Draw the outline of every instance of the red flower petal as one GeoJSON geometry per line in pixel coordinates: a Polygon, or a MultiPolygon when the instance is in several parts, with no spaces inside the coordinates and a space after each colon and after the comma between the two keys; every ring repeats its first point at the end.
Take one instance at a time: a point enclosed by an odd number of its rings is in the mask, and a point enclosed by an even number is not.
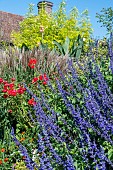
{"type": "Polygon", "coordinates": [[[13,89],[8,91],[8,95],[12,96],[16,96],[17,94],[17,90],[13,89]]]}
{"type": "Polygon", "coordinates": [[[28,104],[33,106],[34,105],[37,103],[33,100],[35,99],[33,98],[29,100],[28,103],[28,104]]]}
{"type": "Polygon", "coordinates": [[[47,85],[47,82],[45,81],[41,83],[44,85],[47,85]]]}
{"type": "Polygon", "coordinates": [[[0,84],[3,83],[4,80],[1,78],[0,79],[0,84]]]}

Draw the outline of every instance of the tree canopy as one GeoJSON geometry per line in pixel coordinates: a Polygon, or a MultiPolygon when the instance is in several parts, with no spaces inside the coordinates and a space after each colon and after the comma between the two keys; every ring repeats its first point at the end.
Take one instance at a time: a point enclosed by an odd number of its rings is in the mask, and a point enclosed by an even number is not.
{"type": "Polygon", "coordinates": [[[110,33],[113,31],[113,10],[110,6],[109,8],[104,8],[100,11],[101,13],[102,14],[97,13],[96,16],[98,18],[98,22],[103,24],[101,25],[104,27],[106,27],[107,32],[110,33]]]}

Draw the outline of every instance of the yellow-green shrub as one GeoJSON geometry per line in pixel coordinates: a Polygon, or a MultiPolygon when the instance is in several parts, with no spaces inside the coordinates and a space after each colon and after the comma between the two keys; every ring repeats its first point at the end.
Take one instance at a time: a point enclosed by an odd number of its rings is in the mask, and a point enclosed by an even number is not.
{"type": "MultiPolygon", "coordinates": [[[[79,34],[84,38],[86,43],[89,42],[90,36],[92,31],[91,24],[88,17],[88,12],[87,10],[83,11],[81,15],[79,13],[76,7],[74,7],[71,11],[69,15],[67,15],[65,11],[65,7],[66,5],[64,1],[62,1],[60,5],[58,10],[50,15],[46,13],[44,9],[42,9],[40,13],[36,16],[32,15],[29,15],[21,22],[20,27],[20,31],[18,32],[13,32],[12,35],[12,39],[15,45],[19,47],[21,47],[23,43],[24,44],[31,49],[35,46],[35,47],[39,45],[41,40],[43,43],[47,43],[49,48],[54,48],[53,40],[55,40],[60,43],[62,44],[65,40],[67,36],[72,42],[77,38],[79,34]]],[[[70,45],[72,44],[71,42],[70,45]]]]}

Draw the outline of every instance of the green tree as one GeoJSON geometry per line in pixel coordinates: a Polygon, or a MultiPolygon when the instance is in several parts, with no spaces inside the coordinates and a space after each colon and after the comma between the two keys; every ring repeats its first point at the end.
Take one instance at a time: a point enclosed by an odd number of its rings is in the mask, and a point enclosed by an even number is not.
{"type": "Polygon", "coordinates": [[[97,22],[102,23],[102,26],[105,27],[106,27],[107,32],[110,33],[113,31],[113,10],[110,6],[109,8],[103,8],[100,12],[102,13],[100,14],[96,13],[96,18],[97,16],[98,20],[97,22]]]}
{"type": "Polygon", "coordinates": [[[46,13],[46,12],[43,7],[37,16],[31,14],[33,9],[34,8],[30,7],[29,10],[27,17],[21,22],[20,27],[20,31],[18,32],[13,32],[12,35],[12,39],[15,45],[19,47],[21,47],[23,43],[24,44],[28,47],[32,49],[34,46],[38,46],[39,45],[41,41],[45,44],[48,44],[48,47],[52,49],[53,47],[54,49],[54,44],[53,42],[54,40],[62,44],[65,42],[66,37],[68,37],[70,40],[70,47],[73,43],[73,40],[77,39],[77,38],[79,34],[83,37],[85,42],[89,42],[90,36],[92,32],[91,24],[88,17],[88,11],[86,10],[80,15],[76,7],[74,7],[71,11],[69,15],[66,15],[66,13],[65,9],[66,5],[65,1],[62,1],[59,6],[58,10],[55,12],[51,14],[46,13]]]}

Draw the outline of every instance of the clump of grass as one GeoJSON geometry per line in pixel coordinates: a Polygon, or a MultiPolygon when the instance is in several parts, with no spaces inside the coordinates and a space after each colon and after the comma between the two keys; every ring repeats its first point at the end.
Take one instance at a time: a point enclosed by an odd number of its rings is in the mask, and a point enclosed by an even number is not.
{"type": "Polygon", "coordinates": [[[15,72],[20,66],[24,69],[21,71],[26,71],[27,66],[29,58],[35,58],[37,61],[36,69],[39,73],[43,71],[49,74],[53,72],[57,71],[57,62],[59,65],[60,69],[64,72],[66,71],[67,65],[67,60],[70,58],[67,56],[60,56],[56,53],[47,49],[48,50],[37,49],[29,50],[25,51],[24,49],[22,50],[15,47],[10,47],[6,50],[0,50],[0,72],[2,76],[4,74],[7,69],[8,72],[12,71],[11,72],[15,74],[15,72]]]}

